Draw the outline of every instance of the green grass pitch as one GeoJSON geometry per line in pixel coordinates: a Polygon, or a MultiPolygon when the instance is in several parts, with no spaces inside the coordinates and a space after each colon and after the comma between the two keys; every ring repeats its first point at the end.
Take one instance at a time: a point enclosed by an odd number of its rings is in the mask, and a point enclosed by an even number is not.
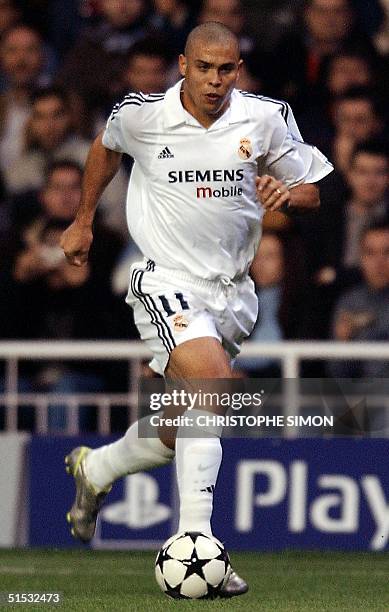
{"type": "Polygon", "coordinates": [[[58,550],[0,550],[0,592],[61,592],[63,596],[62,605],[36,604],[0,605],[0,610],[55,610],[88,612],[117,611],[156,612],[174,610],[184,610],[266,611],[326,611],[389,610],[389,553],[351,553],[291,552],[274,554],[266,553],[234,553],[232,557],[233,565],[250,583],[249,594],[229,600],[199,601],[174,601],[162,594],[154,579],[154,552],[132,552],[92,551],[87,549],[66,551],[58,550]]]}

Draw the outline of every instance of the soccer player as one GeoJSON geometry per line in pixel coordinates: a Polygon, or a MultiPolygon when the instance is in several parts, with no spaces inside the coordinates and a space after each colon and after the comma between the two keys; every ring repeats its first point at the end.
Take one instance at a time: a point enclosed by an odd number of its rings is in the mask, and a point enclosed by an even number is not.
{"type": "MultiPolygon", "coordinates": [[[[232,376],[231,361],[238,353],[242,340],[249,335],[257,317],[257,298],[248,271],[260,239],[262,217],[265,210],[299,210],[316,208],[319,204],[319,192],[315,183],[331,171],[332,166],[319,151],[303,142],[288,104],[235,90],[241,62],[236,36],[220,23],[208,22],[197,27],[190,33],[179,66],[183,79],[164,94],[131,93],[115,106],[104,131],[93,143],[86,166],[81,204],[75,220],[63,235],[62,246],[69,261],[78,267],[86,263],[92,239],[92,222],[99,197],[118,169],[123,152],[135,158],[128,194],[127,211],[129,230],[145,259],[132,267],[127,301],[132,307],[140,334],[153,353],[152,368],[169,379],[228,379],[232,376]]],[[[192,436],[185,436],[179,427],[175,441],[171,430],[160,428],[159,437],[137,437],[141,422],[132,425],[123,437],[115,443],[93,450],[83,447],[74,449],[67,458],[68,470],[74,475],[77,491],[76,500],[68,515],[74,535],[87,542],[93,537],[97,514],[103,499],[118,477],[169,463],[175,455],[180,499],[180,530],[209,532],[214,490],[222,456],[219,428],[193,426],[192,436]]],[[[233,572],[223,592],[225,596],[239,595],[248,589],[246,582],[233,572]]],[[[190,412],[192,418],[203,413],[199,408],[190,412]]]]}

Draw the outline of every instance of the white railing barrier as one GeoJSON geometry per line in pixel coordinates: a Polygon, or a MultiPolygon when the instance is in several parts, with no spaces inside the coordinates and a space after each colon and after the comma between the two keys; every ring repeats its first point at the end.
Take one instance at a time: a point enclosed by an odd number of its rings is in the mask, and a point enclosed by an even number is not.
{"type": "MultiPolygon", "coordinates": [[[[10,431],[17,431],[17,406],[23,404],[34,404],[37,409],[37,429],[39,433],[47,432],[47,407],[49,402],[60,401],[68,405],[68,421],[66,433],[74,434],[78,433],[78,408],[82,402],[94,403],[98,410],[98,432],[109,433],[109,409],[112,404],[127,406],[131,408],[130,421],[137,418],[137,385],[141,370],[142,362],[150,357],[150,353],[143,343],[135,341],[76,341],[72,342],[52,341],[0,341],[0,359],[6,363],[4,386],[4,392],[0,398],[0,405],[6,408],[5,430],[10,431]],[[36,393],[23,394],[18,392],[18,369],[20,360],[35,361],[52,359],[68,361],[75,360],[113,360],[128,361],[131,374],[128,394],[85,394],[59,395],[36,393]]],[[[389,342],[352,342],[348,343],[336,342],[289,341],[277,343],[246,343],[243,347],[240,357],[267,357],[280,360],[283,378],[292,379],[291,384],[288,388],[288,414],[297,414],[298,403],[297,390],[292,380],[299,378],[299,368],[301,360],[325,360],[329,359],[350,360],[389,360],[389,342]]],[[[292,436],[297,433],[290,427],[287,434],[292,436]]]]}

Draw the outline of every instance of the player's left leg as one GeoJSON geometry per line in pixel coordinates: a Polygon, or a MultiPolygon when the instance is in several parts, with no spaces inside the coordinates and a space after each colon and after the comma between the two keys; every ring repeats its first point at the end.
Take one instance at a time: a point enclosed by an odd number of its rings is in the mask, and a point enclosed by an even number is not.
{"type": "MultiPolygon", "coordinates": [[[[112,444],[93,450],[83,447],[74,449],[66,459],[68,472],[74,476],[76,487],[76,499],[67,517],[74,535],[88,542],[94,535],[97,515],[106,494],[115,480],[126,475],[164,465],[174,458],[174,437],[169,443],[165,443],[156,436],[155,427],[148,428],[149,415],[129,428],[123,437],[112,444]]],[[[151,262],[141,262],[134,266],[129,297],[129,302],[133,308],[135,321],[141,336],[145,340],[154,356],[152,367],[163,375],[173,347],[180,343],[189,334],[217,333],[210,316],[202,312],[203,302],[180,286],[178,278],[170,287],[171,272],[165,275],[158,274],[151,262]],[[175,316],[177,308],[184,308],[186,326],[177,326],[175,316]],[[161,299],[172,307],[160,306],[161,299]]]]}
{"type": "Polygon", "coordinates": [[[113,482],[123,476],[165,465],[173,460],[175,452],[161,442],[159,438],[152,435],[144,437],[138,437],[139,427],[148,430],[150,415],[132,424],[123,437],[111,444],[92,450],[86,447],[75,448],[66,458],[67,471],[74,476],[76,488],[76,499],[66,518],[71,525],[71,534],[85,542],[90,541],[94,535],[98,512],[106,495],[110,490],[113,482]]]}
{"type": "MultiPolygon", "coordinates": [[[[84,447],[75,449],[66,459],[69,470],[75,478],[77,489],[76,501],[68,515],[68,521],[72,524],[73,534],[87,542],[93,537],[97,514],[103,499],[114,481],[123,476],[163,465],[171,461],[176,447],[177,474],[181,501],[180,520],[180,530],[211,532],[210,519],[212,511],[213,493],[221,461],[222,451],[220,442],[221,428],[201,428],[196,425],[188,432],[182,431],[176,442],[176,429],[166,428],[159,430],[159,438],[152,435],[143,437],[138,436],[139,427],[146,427],[149,416],[131,426],[124,436],[116,442],[93,450],[84,447]]],[[[197,379],[208,380],[227,379],[232,376],[229,361],[219,341],[211,337],[190,340],[178,346],[172,351],[166,373],[168,378],[181,381],[197,379]]],[[[181,407],[164,411],[164,416],[176,416],[184,411],[181,407]]],[[[192,410],[191,414],[199,413],[199,410],[192,410]]]]}

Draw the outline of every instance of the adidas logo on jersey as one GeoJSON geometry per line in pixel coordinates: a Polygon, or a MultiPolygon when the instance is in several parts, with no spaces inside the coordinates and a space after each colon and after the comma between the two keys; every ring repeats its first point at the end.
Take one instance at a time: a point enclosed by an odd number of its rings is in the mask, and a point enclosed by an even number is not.
{"type": "Polygon", "coordinates": [[[165,147],[160,153],[158,156],[158,159],[165,159],[174,158],[174,156],[168,147],[165,147]]]}

